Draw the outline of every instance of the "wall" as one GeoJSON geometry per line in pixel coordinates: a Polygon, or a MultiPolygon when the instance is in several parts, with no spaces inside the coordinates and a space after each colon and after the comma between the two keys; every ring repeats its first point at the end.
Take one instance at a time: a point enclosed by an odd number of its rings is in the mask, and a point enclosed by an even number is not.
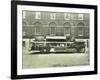
{"type": "Polygon", "coordinates": [[[74,13],[70,12],[72,13],[64,12],[52,12],[42,11],[38,12],[40,11],[35,12],[37,11],[23,11],[23,16],[24,14],[22,21],[23,19],[23,32],[27,35],[23,35],[28,38],[28,37],[32,37],[33,38],[34,36],[38,34],[39,35],[45,35],[43,36],[54,34],[56,36],[65,36],[66,34],[70,34],[71,37],[73,35],[74,37],[89,38],[89,19],[90,15],[88,14],[83,13],[83,14],[80,11],[80,14],[79,13],[74,13]],[[83,16],[82,17],[84,18],[80,19],[79,20],[79,16],[81,13],[83,16]],[[51,14],[54,14],[54,19],[51,19],[51,14]],[[65,17],[66,17],[65,14],[69,14],[69,15],[66,20],[65,17]],[[36,14],[37,12],[40,13],[37,17],[36,14]],[[36,19],[36,17],[38,18],[39,16],[39,19],[36,19]],[[83,36],[78,36],[81,35],[83,36]]]}
{"type": "MultiPolygon", "coordinates": [[[[11,24],[10,4],[10,0],[0,0],[0,80],[10,80],[10,68],[11,62],[10,64],[11,59],[10,54],[12,53],[10,52],[11,50],[10,51],[11,47],[10,49],[11,45],[10,47],[11,42],[10,44],[11,40],[11,33],[10,35],[11,31],[11,26],[10,22],[11,24]]],[[[99,69],[99,74],[97,75],[92,75],[76,76],[70,76],[62,77],[48,78],[32,79],[29,80],[100,80],[100,68],[99,69]]],[[[93,4],[98,5],[98,14],[100,14],[100,3],[99,5],[100,1],[100,0],[36,0],[39,1],[52,2],[67,3],[83,4],[93,4]]],[[[98,54],[98,62],[99,60],[98,65],[99,68],[100,66],[100,54],[98,54]]],[[[100,42],[98,42],[98,53],[100,53],[100,42]]],[[[98,27],[98,34],[100,34],[100,27],[98,27]]],[[[100,21],[100,15],[98,17],[98,21],[100,21]]],[[[99,35],[98,41],[100,41],[100,37],[99,35]]],[[[98,26],[100,26],[100,23],[98,23],[98,26]]],[[[24,80],[28,80],[30,79],[26,79],[24,80]]]]}

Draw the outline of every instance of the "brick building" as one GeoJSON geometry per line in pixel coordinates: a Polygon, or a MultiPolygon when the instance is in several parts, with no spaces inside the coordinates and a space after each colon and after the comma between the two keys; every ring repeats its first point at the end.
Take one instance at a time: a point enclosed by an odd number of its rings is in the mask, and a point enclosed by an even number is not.
{"type": "Polygon", "coordinates": [[[90,17],[89,14],[85,13],[79,13],[63,12],[55,12],[39,11],[23,11],[22,16],[23,14],[22,20],[23,24],[22,22],[23,37],[26,38],[34,38],[34,36],[39,35],[44,35],[44,36],[48,35],[61,36],[68,35],[73,36],[77,38],[87,38],[88,40],[89,36],[89,28],[90,24],[89,24],[90,22],[89,21],[90,17]]]}

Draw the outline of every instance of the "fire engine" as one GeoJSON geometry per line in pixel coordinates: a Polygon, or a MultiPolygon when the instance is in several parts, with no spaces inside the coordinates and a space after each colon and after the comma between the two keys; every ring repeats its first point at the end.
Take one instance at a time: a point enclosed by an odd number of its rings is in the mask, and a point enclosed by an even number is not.
{"type": "Polygon", "coordinates": [[[35,38],[30,41],[30,45],[29,50],[30,53],[34,53],[38,52],[43,53],[50,53],[51,52],[58,53],[61,52],[59,53],[64,52],[68,53],[66,52],[71,53],[84,53],[85,51],[85,41],[78,40],[73,37],[69,36],[50,36],[36,35],[35,38]]]}

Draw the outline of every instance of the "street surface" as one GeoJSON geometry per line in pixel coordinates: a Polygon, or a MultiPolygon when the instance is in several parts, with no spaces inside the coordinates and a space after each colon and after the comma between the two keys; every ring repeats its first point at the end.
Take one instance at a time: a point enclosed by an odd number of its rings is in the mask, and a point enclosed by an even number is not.
{"type": "Polygon", "coordinates": [[[84,53],[58,53],[60,54],[56,53],[47,53],[49,54],[44,53],[40,54],[42,53],[37,53],[33,54],[35,53],[32,54],[28,53],[28,51],[24,49],[23,50],[23,59],[22,57],[23,62],[22,60],[23,68],[39,68],[54,67],[63,67],[72,66],[76,66],[89,65],[89,49],[88,52],[84,53]]]}

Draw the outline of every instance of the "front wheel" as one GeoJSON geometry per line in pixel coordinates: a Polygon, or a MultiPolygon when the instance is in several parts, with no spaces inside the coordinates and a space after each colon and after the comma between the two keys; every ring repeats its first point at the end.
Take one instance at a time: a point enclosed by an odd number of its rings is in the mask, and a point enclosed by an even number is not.
{"type": "Polygon", "coordinates": [[[46,53],[49,53],[50,52],[50,48],[46,48],[46,53]]]}
{"type": "Polygon", "coordinates": [[[44,48],[42,47],[40,47],[40,52],[43,53],[44,53],[44,48]]]}

